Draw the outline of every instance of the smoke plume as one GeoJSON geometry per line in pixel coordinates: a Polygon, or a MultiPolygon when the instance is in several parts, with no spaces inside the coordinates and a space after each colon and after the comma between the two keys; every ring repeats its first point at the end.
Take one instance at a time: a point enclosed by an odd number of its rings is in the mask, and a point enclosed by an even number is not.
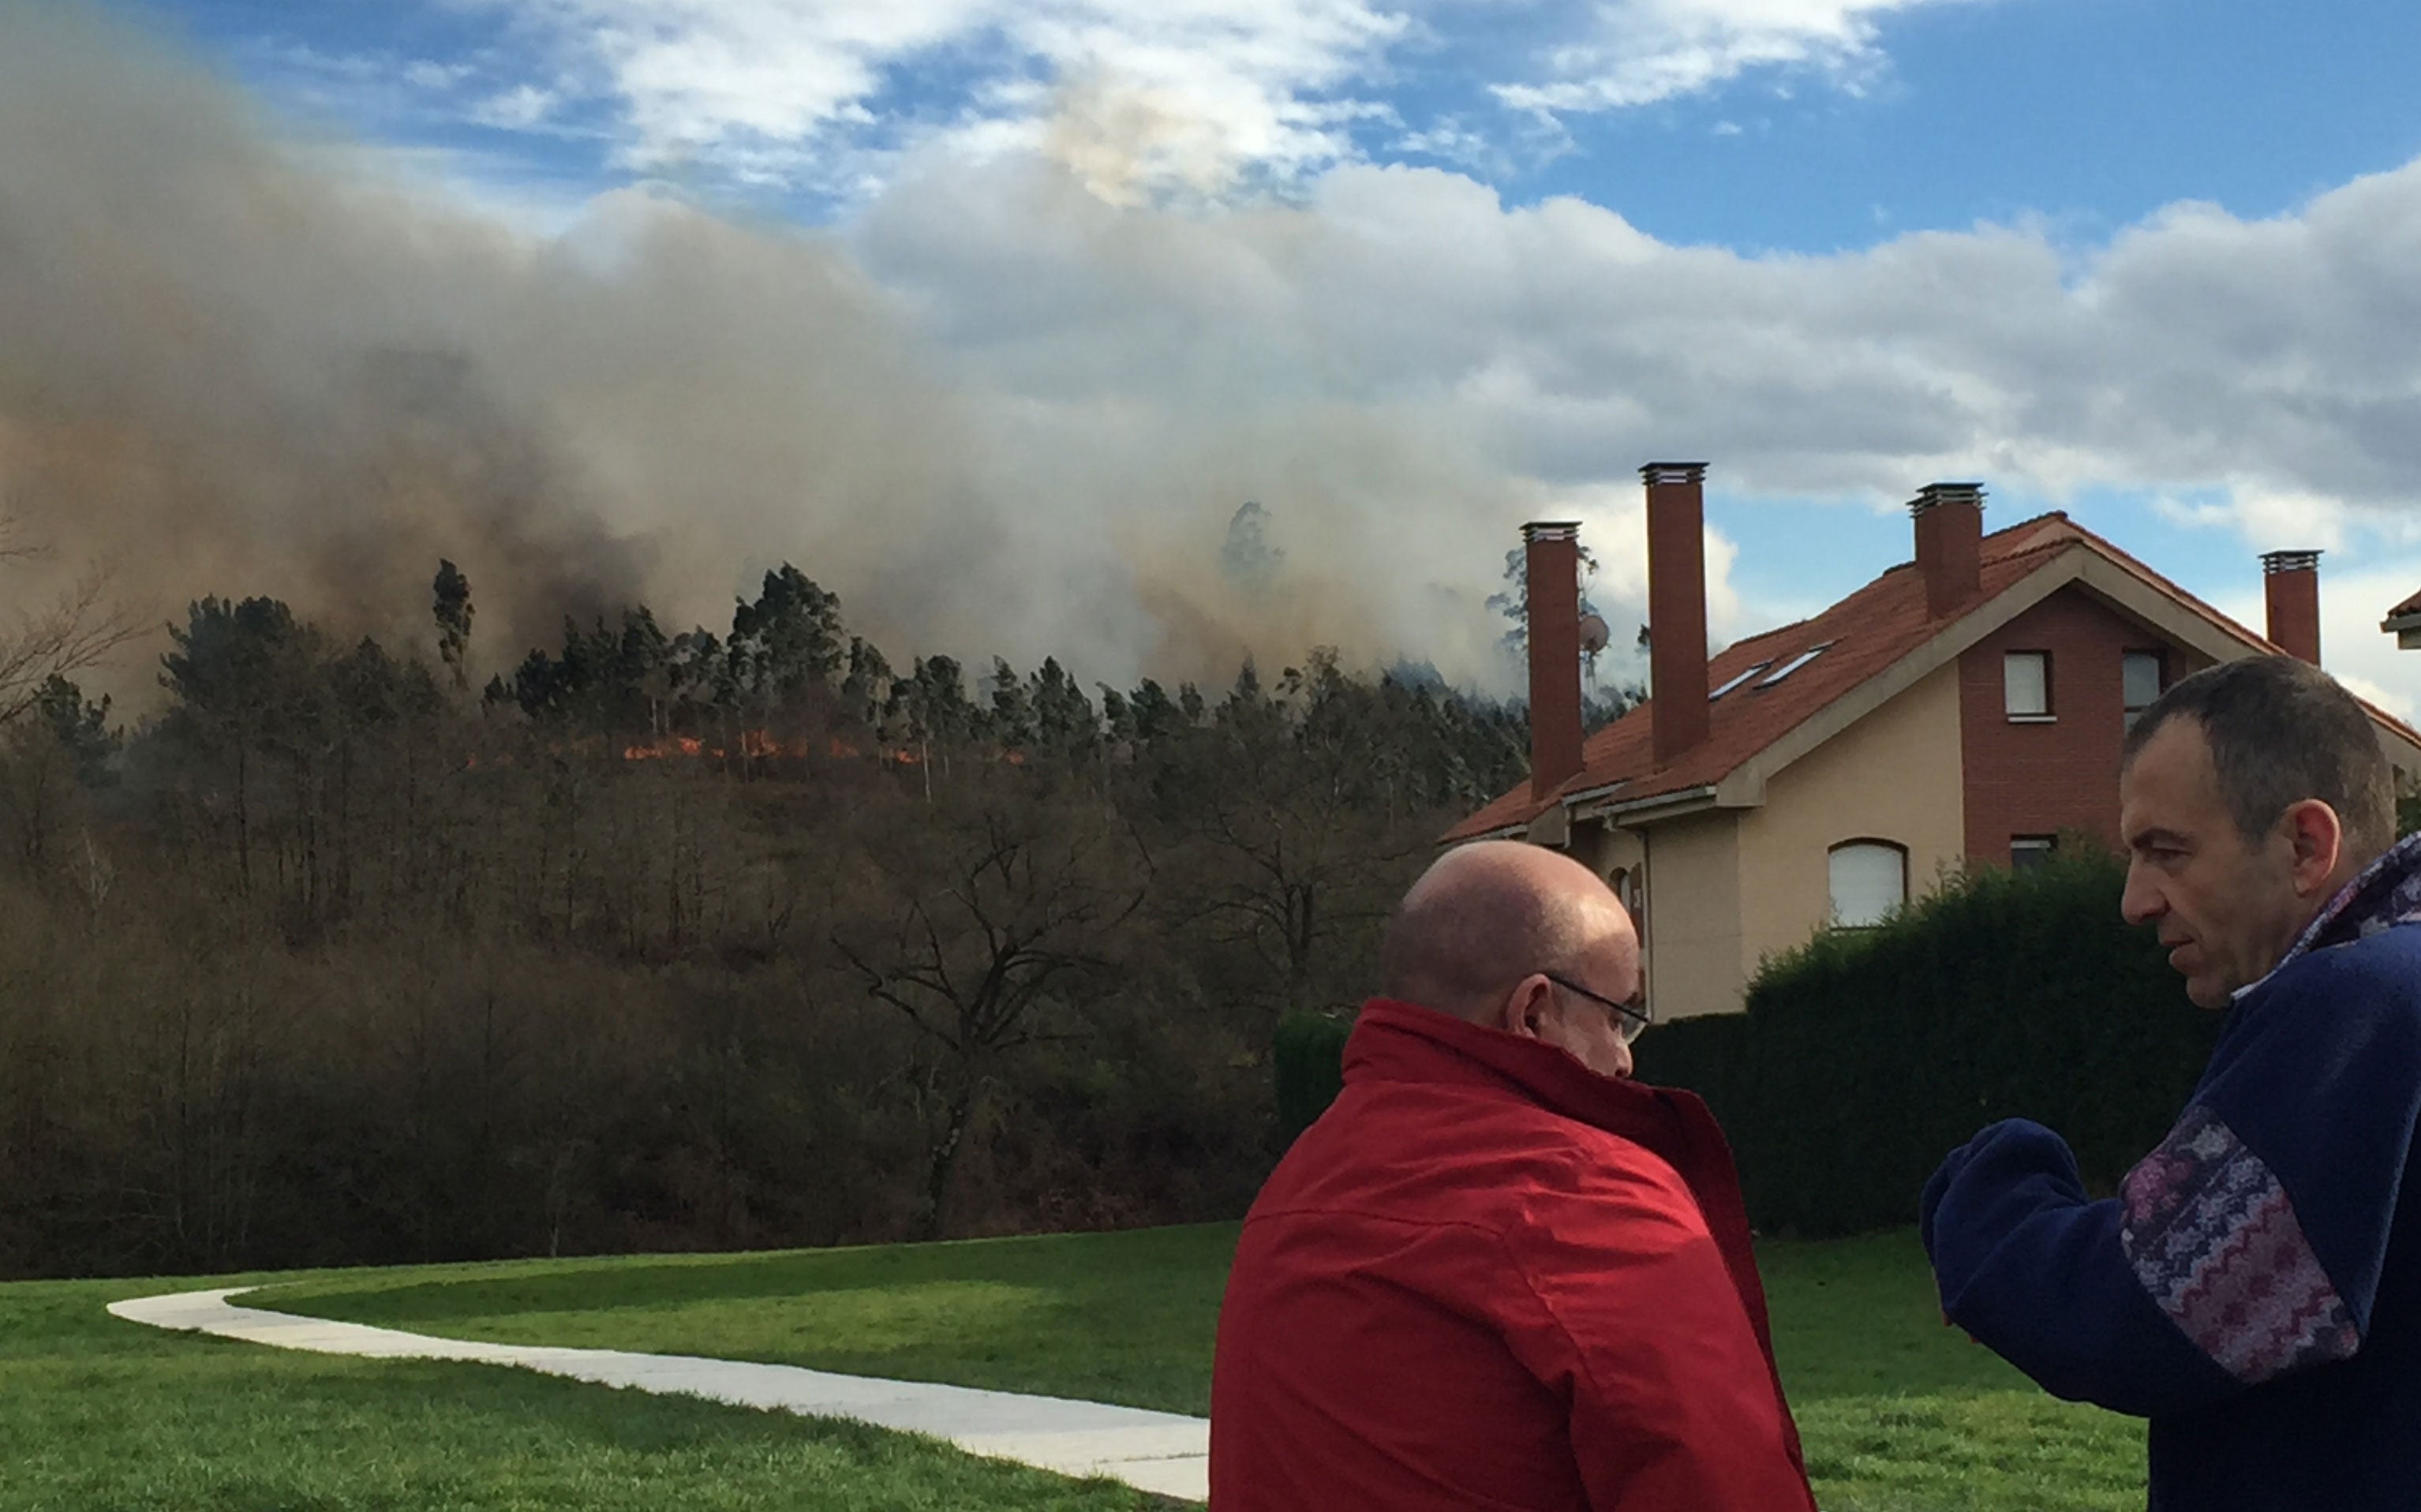
{"type": "Polygon", "coordinates": [[[850,620],[893,653],[1059,655],[1086,676],[1226,678],[1242,655],[1280,658],[1329,642],[1364,660],[1429,654],[1470,675],[1492,659],[1488,564],[1518,505],[1474,462],[1366,406],[1237,389],[1240,366],[1186,310],[1151,350],[1130,353],[1173,403],[1122,402],[1081,351],[1059,372],[992,364],[986,351],[1078,290],[992,278],[992,309],[919,310],[917,247],[984,236],[987,213],[1083,240],[1106,273],[1168,256],[1175,226],[1147,227],[1148,245],[1116,245],[1131,214],[1086,192],[1070,167],[1038,158],[990,170],[976,208],[948,164],[909,178],[851,242],[842,233],[742,225],[644,189],[604,195],[564,233],[537,237],[416,183],[374,149],[304,137],[167,43],[84,10],[0,3],[0,505],[67,564],[109,560],[119,594],[147,617],[171,618],[198,595],[275,594],[336,630],[427,648],[430,579],[441,555],[469,573],[480,612],[470,662],[482,674],[557,638],[559,622],[647,600],[668,628],[726,625],[732,597],[785,559],[840,592],[850,620]],[[1395,515],[1486,517],[1467,590],[1429,587],[1414,553],[1365,538],[1370,524],[1395,515]],[[1243,584],[1219,571],[1226,523],[1250,498],[1267,500],[1270,572],[1243,584]],[[1439,635],[1438,592],[1459,604],[1458,631],[1439,635]]]}

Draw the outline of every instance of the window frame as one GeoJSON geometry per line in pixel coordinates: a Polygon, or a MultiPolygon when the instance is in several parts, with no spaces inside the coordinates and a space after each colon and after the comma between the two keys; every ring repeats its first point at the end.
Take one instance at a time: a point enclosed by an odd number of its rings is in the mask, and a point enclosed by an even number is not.
{"type": "Polygon", "coordinates": [[[2009,866],[2012,871],[2022,871],[2050,864],[2058,856],[2057,834],[2029,834],[2010,835],[2009,843],[2009,866]],[[2031,859],[2020,861],[2021,854],[2028,855],[2031,859]]]}
{"type": "Polygon", "coordinates": [[[1776,686],[1815,661],[1834,645],[1835,641],[1827,641],[1814,646],[1782,662],[1779,667],[1763,678],[1754,685],[1756,691],[1776,686]]]}
{"type": "Polygon", "coordinates": [[[1877,927],[1907,908],[1910,900],[1910,852],[1905,844],[1878,835],[1860,835],[1838,841],[1827,848],[1827,928],[1864,929],[1877,927]],[[1898,898],[1877,918],[1858,923],[1846,922],[1841,917],[1837,889],[1833,873],[1835,858],[1851,849],[1892,852],[1898,862],[1898,898]]]}
{"type": "Polygon", "coordinates": [[[2003,654],[2004,711],[2007,722],[2014,724],[2046,724],[2057,722],[2057,709],[2053,654],[2049,648],[2022,647],[2004,649],[2003,654]],[[2038,710],[2022,711],[2011,708],[2009,668],[2019,658],[2034,658],[2040,666],[2041,707],[2038,710]]]}
{"type": "Polygon", "coordinates": [[[1709,702],[1713,702],[1741,687],[1766,671],[1774,664],[1772,661],[1758,662],[1730,678],[1709,694],[1709,702]]]}
{"type": "Polygon", "coordinates": [[[2145,710],[2167,691],[2170,680],[2168,673],[2168,655],[2165,647],[2138,647],[2121,648],[2121,683],[2122,725],[2131,730],[2145,710]],[[2135,658],[2143,658],[2151,662],[2154,671],[2154,689],[2152,699],[2141,705],[2128,703],[2126,667],[2135,658]]]}

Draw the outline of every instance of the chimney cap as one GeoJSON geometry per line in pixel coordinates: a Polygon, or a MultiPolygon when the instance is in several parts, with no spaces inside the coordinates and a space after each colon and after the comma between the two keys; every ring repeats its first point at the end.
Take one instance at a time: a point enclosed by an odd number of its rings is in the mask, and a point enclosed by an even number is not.
{"type": "Polygon", "coordinates": [[[1701,461],[1657,461],[1644,464],[1640,470],[1643,481],[1649,485],[1693,484],[1702,482],[1708,464],[1701,461]]]}
{"type": "Polygon", "coordinates": [[[1531,522],[1523,525],[1523,537],[1525,543],[1541,539],[1576,539],[1580,527],[1580,522],[1531,522]]]}
{"type": "Polygon", "coordinates": [[[1981,481],[1942,481],[1925,485],[1908,507],[1912,516],[1920,516],[1936,507],[1961,504],[1982,508],[1987,491],[1981,481]]]}
{"type": "Polygon", "coordinates": [[[2321,550],[2281,550],[2263,553],[2260,558],[2265,576],[2302,571],[2317,571],[2321,550]]]}

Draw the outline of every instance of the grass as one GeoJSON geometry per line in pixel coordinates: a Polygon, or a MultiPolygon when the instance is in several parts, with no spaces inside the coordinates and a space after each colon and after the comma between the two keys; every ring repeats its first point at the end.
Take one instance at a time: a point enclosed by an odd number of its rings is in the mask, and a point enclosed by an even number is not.
{"type": "MultiPolygon", "coordinates": [[[[347,1273],[284,1287],[253,1301],[288,1310],[462,1337],[660,1350],[1096,1398],[1193,1413],[1207,1412],[1210,1347],[1234,1224],[1134,1232],[739,1256],[534,1262],[347,1273]]],[[[1912,1233],[1847,1240],[1770,1243],[1761,1250],[1782,1367],[1827,1512],[2100,1512],[2144,1503],[2142,1425],[2045,1396],[2006,1364],[1941,1324],[1929,1274],[1912,1233]]]]}
{"type": "Polygon", "coordinates": [[[1941,1322],[1935,1290],[1913,1230],[1848,1240],[1769,1244],[1759,1251],[1773,1317],[1776,1349],[1820,1504],[1829,1512],[2140,1512],[2146,1499],[2142,1423],[2045,1395],[2011,1367],[1941,1322]]]}
{"type": "MultiPolygon", "coordinates": [[[[869,1429],[626,1393],[469,1364],[352,1362],[156,1333],[104,1317],[107,1300],[216,1282],[41,1283],[0,1287],[0,1509],[110,1507],[234,1509],[744,1508],[1134,1508],[1167,1505],[1134,1493],[972,1459],[937,1443],[869,1429]]],[[[774,1255],[523,1262],[289,1276],[246,1302],[459,1337],[661,1350],[1081,1396],[1197,1413],[1207,1409],[1210,1342],[1235,1227],[1231,1225],[774,1255]]],[[[1845,1241],[1770,1243],[1762,1252],[1783,1368],[1826,1512],[2095,1512],[2144,1504],[2142,1426],[2044,1396],[1999,1361],[1940,1324],[1921,1252],[1903,1233],[1845,1241]]]]}
{"type": "Polygon", "coordinates": [[[105,1315],[110,1300],[248,1279],[26,1284],[0,1286],[0,1510],[18,1512],[158,1509],[164,1512],[659,1512],[671,1506],[706,1512],[1009,1509],[1030,1512],[1107,1512],[1178,1505],[1104,1482],[1079,1482],[964,1455],[938,1442],[839,1423],[603,1388],[477,1364],[363,1361],[303,1354],[144,1328],[105,1315]]]}
{"type": "Polygon", "coordinates": [[[1237,1228],[1231,1224],[1125,1232],[725,1256],[647,1257],[416,1268],[339,1274],[242,1300],[248,1304],[428,1333],[501,1342],[624,1348],[804,1365],[820,1369],[1070,1396],[1207,1415],[1211,1338],[1237,1228]]]}

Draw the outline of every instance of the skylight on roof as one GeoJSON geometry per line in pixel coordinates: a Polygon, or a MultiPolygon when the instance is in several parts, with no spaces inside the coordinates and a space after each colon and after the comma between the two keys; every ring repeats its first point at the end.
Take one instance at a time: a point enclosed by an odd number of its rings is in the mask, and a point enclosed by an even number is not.
{"type": "Polygon", "coordinates": [[[1827,642],[1817,646],[1793,657],[1757,684],[1759,689],[1776,685],[1814,661],[1834,643],[1827,642]]]}
{"type": "Polygon", "coordinates": [[[1757,662],[1733,677],[1722,685],[1714,689],[1709,695],[1710,702],[1719,699],[1726,694],[1732,691],[1773,665],[1772,661],[1757,662]]]}

